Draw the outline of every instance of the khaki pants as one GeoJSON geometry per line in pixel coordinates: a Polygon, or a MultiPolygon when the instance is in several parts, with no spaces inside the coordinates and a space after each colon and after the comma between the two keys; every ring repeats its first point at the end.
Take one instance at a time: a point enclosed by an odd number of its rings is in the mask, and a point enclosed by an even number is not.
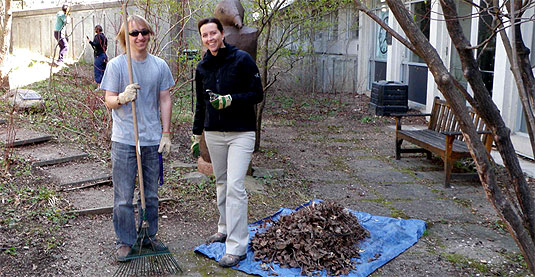
{"type": "Polygon", "coordinates": [[[227,234],[226,245],[226,253],[234,255],[245,255],[249,238],[247,222],[248,208],[248,199],[244,184],[244,179],[253,153],[255,141],[255,132],[225,132],[205,131],[205,138],[212,163],[213,168],[216,179],[217,203],[220,214],[218,225],[218,232],[227,234]]]}

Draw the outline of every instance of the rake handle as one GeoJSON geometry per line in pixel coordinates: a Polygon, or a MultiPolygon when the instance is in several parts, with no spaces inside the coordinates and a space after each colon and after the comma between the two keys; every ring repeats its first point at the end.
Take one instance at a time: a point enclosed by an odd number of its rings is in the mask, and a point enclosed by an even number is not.
{"type": "MultiPolygon", "coordinates": [[[[141,202],[141,207],[144,214],[146,208],[144,190],[143,174],[142,169],[141,155],[140,151],[138,130],[136,110],[136,100],[131,102],[132,108],[133,121],[134,133],[136,148],[136,153],[138,176],[139,186],[141,202]]],[[[127,18],[127,11],[126,7],[128,2],[127,0],[122,6],[123,10],[123,21],[125,33],[126,50],[126,54],[128,69],[129,80],[129,84],[133,84],[133,74],[131,56],[130,50],[129,33],[127,18]]]]}

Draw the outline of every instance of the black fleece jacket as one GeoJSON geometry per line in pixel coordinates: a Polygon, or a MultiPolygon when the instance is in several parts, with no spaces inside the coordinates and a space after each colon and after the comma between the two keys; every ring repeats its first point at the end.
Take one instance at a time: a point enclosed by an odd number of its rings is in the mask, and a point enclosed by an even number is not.
{"type": "Polygon", "coordinates": [[[252,131],[256,131],[256,119],[254,105],[262,101],[263,97],[263,91],[259,71],[253,59],[247,52],[240,50],[233,46],[225,43],[225,47],[219,49],[217,55],[213,56],[210,51],[207,51],[202,60],[198,63],[195,76],[197,101],[193,125],[193,134],[198,135],[202,134],[203,130],[212,131],[233,132],[252,131]],[[225,109],[217,110],[210,103],[207,88],[216,93],[222,95],[230,94],[232,97],[231,105],[225,109]]]}

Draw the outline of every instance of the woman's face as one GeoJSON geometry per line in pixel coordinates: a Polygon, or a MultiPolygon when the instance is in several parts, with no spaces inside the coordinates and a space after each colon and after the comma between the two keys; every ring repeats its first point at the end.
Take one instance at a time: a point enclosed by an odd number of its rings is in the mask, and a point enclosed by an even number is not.
{"type": "Polygon", "coordinates": [[[224,40],[224,32],[219,31],[217,27],[216,23],[208,23],[200,26],[200,32],[203,45],[210,51],[212,55],[216,56],[220,48],[224,47],[223,38],[224,40]]]}

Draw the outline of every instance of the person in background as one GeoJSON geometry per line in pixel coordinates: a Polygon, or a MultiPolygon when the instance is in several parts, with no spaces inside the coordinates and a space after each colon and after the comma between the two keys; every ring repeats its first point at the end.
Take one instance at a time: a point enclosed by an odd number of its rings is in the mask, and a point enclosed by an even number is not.
{"type": "Polygon", "coordinates": [[[57,60],[59,63],[63,62],[64,57],[67,52],[68,48],[67,44],[68,40],[66,36],[65,27],[68,22],[70,18],[69,13],[70,15],[70,8],[68,4],[62,4],[62,10],[56,13],[56,21],[54,33],[54,37],[57,41],[59,46],[59,55],[57,60]]]}
{"type": "Polygon", "coordinates": [[[263,91],[259,71],[253,59],[248,53],[224,42],[224,30],[220,21],[216,17],[201,19],[198,23],[198,29],[201,37],[202,43],[208,50],[197,66],[195,79],[196,83],[196,107],[193,125],[193,137],[192,152],[196,152],[203,131],[216,180],[217,204],[220,215],[216,233],[208,238],[208,243],[219,242],[225,242],[225,255],[219,260],[219,265],[223,267],[233,267],[246,257],[247,246],[249,237],[248,232],[248,199],[244,184],[244,179],[250,163],[255,143],[256,118],[254,106],[263,100],[263,91]]]}
{"type": "Polygon", "coordinates": [[[104,35],[102,27],[100,25],[96,25],[94,29],[95,35],[92,42],[88,36],[85,36],[92,47],[94,51],[94,79],[97,84],[100,84],[105,70],[108,59],[106,53],[108,41],[105,35],[104,35]]]}
{"type": "MultiPolygon", "coordinates": [[[[111,142],[112,179],[114,191],[113,224],[117,238],[116,245],[116,257],[118,261],[123,262],[130,251],[137,238],[136,225],[133,201],[137,172],[136,145],[131,102],[135,100],[138,126],[139,149],[141,156],[142,169],[146,208],[145,212],[149,227],[149,237],[152,242],[157,243],[155,236],[158,230],[158,183],[160,171],[159,153],[168,156],[171,147],[170,132],[172,105],[170,89],[174,84],[173,76],[166,62],[162,59],[148,53],[148,45],[154,30],[142,16],[132,15],[127,18],[129,30],[128,36],[132,63],[133,84],[129,84],[128,64],[126,54],[120,55],[110,60],[104,73],[100,87],[105,93],[105,105],[112,110],[112,117],[113,121],[111,142]]],[[[126,50],[125,27],[123,23],[116,38],[121,46],[126,50]]],[[[138,197],[139,225],[142,221],[141,205],[138,197]]]]}

